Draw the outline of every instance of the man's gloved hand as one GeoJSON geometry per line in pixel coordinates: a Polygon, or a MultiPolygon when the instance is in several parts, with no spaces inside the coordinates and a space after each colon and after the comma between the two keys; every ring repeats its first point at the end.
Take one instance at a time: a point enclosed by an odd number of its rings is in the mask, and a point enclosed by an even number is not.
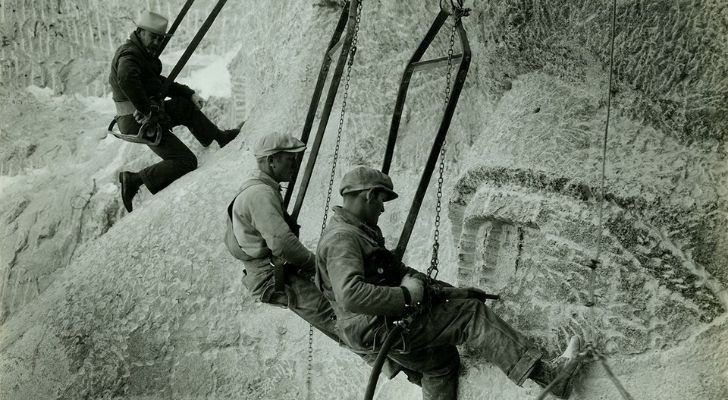
{"type": "Polygon", "coordinates": [[[205,102],[203,98],[197,94],[193,93],[190,98],[192,102],[197,109],[197,110],[201,110],[204,106],[205,102]]]}
{"type": "Polygon", "coordinates": [[[412,305],[419,303],[423,300],[424,294],[424,283],[422,280],[415,277],[407,273],[402,279],[400,286],[404,287],[408,290],[411,297],[412,305]]]}

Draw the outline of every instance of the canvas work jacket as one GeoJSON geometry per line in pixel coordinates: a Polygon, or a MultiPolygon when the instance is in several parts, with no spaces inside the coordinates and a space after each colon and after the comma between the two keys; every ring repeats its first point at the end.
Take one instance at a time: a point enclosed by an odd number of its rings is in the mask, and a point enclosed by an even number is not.
{"type": "Polygon", "coordinates": [[[373,261],[372,255],[385,249],[383,236],[380,229],[366,224],[351,213],[341,207],[334,207],[334,214],[328,223],[317,248],[316,272],[316,284],[332,305],[337,317],[337,328],[340,336],[347,346],[358,352],[374,351],[381,346],[381,339],[387,327],[386,317],[401,317],[406,311],[404,290],[400,285],[402,277],[408,273],[422,275],[417,271],[405,266],[401,262],[383,263],[373,261]]]}
{"type": "MultiPolygon", "coordinates": [[[[161,90],[166,77],[162,76],[162,64],[160,60],[146,50],[137,34],[133,32],[128,41],[117,49],[112,60],[109,80],[112,90],[113,100],[117,102],[130,101],[136,109],[146,115],[150,113],[151,102],[155,101],[158,105],[162,103],[161,90]]],[[[173,82],[167,94],[170,97],[189,97],[195,92],[187,86],[173,82]]]]}
{"type": "Polygon", "coordinates": [[[243,253],[250,258],[243,261],[247,272],[243,282],[253,295],[260,296],[273,285],[273,267],[270,263],[272,255],[274,263],[285,262],[298,266],[305,272],[313,273],[314,254],[306,248],[292,231],[285,219],[280,185],[271,177],[258,169],[255,174],[243,183],[243,189],[233,202],[231,220],[234,237],[243,253]]]}

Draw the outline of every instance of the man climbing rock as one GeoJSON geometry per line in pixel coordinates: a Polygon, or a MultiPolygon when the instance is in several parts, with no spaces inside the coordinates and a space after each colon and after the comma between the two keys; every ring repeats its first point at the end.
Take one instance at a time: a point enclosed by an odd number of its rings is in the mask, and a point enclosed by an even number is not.
{"type": "Polygon", "coordinates": [[[357,167],[345,174],[339,190],[343,198],[343,207],[337,206],[320,240],[317,250],[316,284],[330,302],[337,317],[337,331],[345,344],[357,353],[372,353],[378,351],[395,321],[407,315],[421,303],[429,304],[429,309],[415,316],[407,329],[397,339],[388,356],[404,367],[421,374],[420,383],[424,399],[456,399],[460,360],[456,345],[466,344],[499,368],[516,384],[521,385],[528,377],[544,387],[562,372],[568,377],[552,389],[552,393],[566,399],[571,391],[571,379],[577,366],[576,362],[569,363],[580,351],[581,339],[575,335],[571,340],[563,356],[551,361],[541,361],[542,352],[534,347],[525,337],[497,316],[481,300],[466,298],[452,298],[447,301],[437,301],[425,298],[431,291],[426,287],[424,274],[406,266],[392,257],[386,262],[383,236],[377,224],[385,202],[398,198],[390,178],[382,172],[366,167],[357,167]]]}
{"type": "Polygon", "coordinates": [[[149,148],[164,160],[137,172],[122,171],[119,175],[122,200],[127,211],[132,212],[132,199],[143,184],[154,195],[174,181],[197,167],[197,159],[190,149],[171,132],[172,126],[185,125],[197,140],[205,147],[216,141],[220,147],[224,147],[239,134],[240,128],[222,131],[200,111],[203,105],[203,99],[186,85],[172,83],[167,94],[171,99],[165,101],[161,93],[165,77],[161,75],[162,65],[158,57],[162,43],[167,34],[167,18],[152,12],[145,12],[140,15],[136,22],[137,29],[133,32],[127,42],[118,48],[112,60],[109,79],[117,112],[116,120],[122,135],[137,135],[141,127],[151,132],[149,137],[156,137],[155,132],[160,130],[161,140],[157,145],[148,144],[149,148]]]}
{"type": "Polygon", "coordinates": [[[290,181],[298,160],[297,154],[305,150],[306,144],[288,134],[274,133],[261,137],[254,149],[257,167],[252,176],[243,182],[242,189],[228,208],[228,223],[225,240],[228,248],[233,255],[242,261],[245,268],[244,284],[252,295],[262,302],[287,308],[324,333],[338,342],[338,337],[334,332],[334,314],[329,303],[311,281],[314,274],[315,255],[300,242],[297,236],[297,228],[283,208],[280,183],[290,181]]]}

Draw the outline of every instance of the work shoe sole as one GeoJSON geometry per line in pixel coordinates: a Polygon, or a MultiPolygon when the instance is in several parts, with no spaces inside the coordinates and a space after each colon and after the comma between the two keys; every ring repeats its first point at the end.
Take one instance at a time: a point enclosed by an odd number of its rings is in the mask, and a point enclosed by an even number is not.
{"type": "Polygon", "coordinates": [[[555,373],[557,377],[562,376],[564,378],[551,389],[551,393],[556,396],[563,399],[568,399],[573,389],[573,379],[577,371],[581,364],[578,358],[580,352],[583,345],[583,341],[580,336],[576,335],[571,337],[569,344],[563,354],[551,362],[557,367],[555,373]]]}
{"type": "Polygon", "coordinates": [[[242,121],[236,128],[222,131],[222,135],[217,141],[220,148],[224,147],[238,136],[242,128],[246,121],[242,121]]]}

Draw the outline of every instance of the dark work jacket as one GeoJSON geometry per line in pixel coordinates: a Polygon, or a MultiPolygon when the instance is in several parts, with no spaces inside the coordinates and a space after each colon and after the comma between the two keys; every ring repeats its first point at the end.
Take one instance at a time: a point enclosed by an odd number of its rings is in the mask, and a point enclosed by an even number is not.
{"type": "Polygon", "coordinates": [[[384,239],[379,228],[369,226],[345,209],[337,206],[317,246],[316,281],[317,286],[332,305],[337,317],[337,327],[339,335],[346,345],[358,352],[374,351],[379,348],[386,329],[385,316],[401,316],[406,313],[405,297],[402,289],[399,285],[403,276],[408,273],[425,277],[421,273],[397,261],[390,263],[381,263],[373,260],[373,256],[384,250],[384,239]]]}
{"type": "MultiPolygon", "coordinates": [[[[162,69],[162,62],[146,50],[136,32],[131,34],[129,40],[117,49],[112,61],[109,79],[113,95],[113,100],[118,102],[131,101],[137,110],[147,115],[149,114],[152,99],[158,104],[162,103],[161,89],[166,77],[161,75],[162,69]]],[[[166,96],[173,97],[190,97],[195,91],[184,85],[173,82],[166,96]]]]}

